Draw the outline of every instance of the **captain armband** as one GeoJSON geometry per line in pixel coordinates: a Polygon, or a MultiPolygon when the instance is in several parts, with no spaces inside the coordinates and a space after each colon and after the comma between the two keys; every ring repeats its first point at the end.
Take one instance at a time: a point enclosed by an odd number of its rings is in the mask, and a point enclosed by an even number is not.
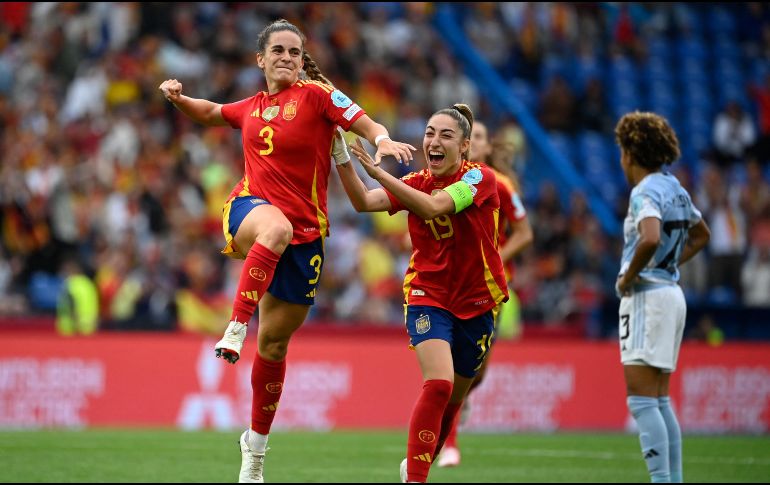
{"type": "Polygon", "coordinates": [[[473,202],[473,192],[469,184],[461,180],[450,185],[441,190],[443,190],[447,192],[455,203],[455,213],[458,213],[470,206],[473,202]]]}

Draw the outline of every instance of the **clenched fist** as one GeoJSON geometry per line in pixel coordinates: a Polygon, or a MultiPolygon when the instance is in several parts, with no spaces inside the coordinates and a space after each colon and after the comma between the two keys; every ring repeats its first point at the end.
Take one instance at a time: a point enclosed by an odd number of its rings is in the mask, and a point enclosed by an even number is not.
{"type": "Polygon", "coordinates": [[[169,79],[160,84],[159,88],[167,100],[174,103],[178,100],[181,95],[182,91],[182,84],[175,79],[169,79]]]}

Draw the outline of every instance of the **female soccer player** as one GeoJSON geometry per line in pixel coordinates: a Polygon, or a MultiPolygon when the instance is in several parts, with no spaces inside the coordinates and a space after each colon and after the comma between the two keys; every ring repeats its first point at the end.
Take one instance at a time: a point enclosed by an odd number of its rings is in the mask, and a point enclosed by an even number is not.
{"type": "MultiPolygon", "coordinates": [[[[499,250],[506,274],[506,280],[509,285],[509,300],[495,309],[495,315],[497,334],[501,336],[501,324],[504,317],[506,305],[516,305],[515,294],[510,286],[514,273],[513,258],[532,242],[533,234],[525,208],[518,193],[518,181],[515,174],[507,164],[506,147],[493,145],[489,137],[487,127],[478,120],[473,123],[471,137],[470,160],[482,162],[494,171],[496,178],[501,207],[499,234],[499,250]]],[[[457,429],[460,418],[459,414],[450,431],[437,463],[439,467],[448,467],[460,465],[461,455],[457,440],[457,429]]],[[[466,397],[465,408],[461,414],[466,414],[468,410],[467,396],[482,383],[490,358],[489,354],[475,377],[466,397]]]]}
{"type": "Polygon", "coordinates": [[[268,435],[282,390],[286,366],[285,357],[291,336],[304,321],[312,304],[324,261],[323,238],[328,234],[327,190],[333,134],[337,125],[353,131],[378,147],[376,159],[390,154],[400,161],[411,160],[414,147],[390,140],[386,129],[373,121],[343,93],[333,88],[304,49],[305,37],[295,26],[282,19],[268,25],[258,36],[256,59],[266,78],[267,90],[241,101],[223,105],[182,95],[182,84],[175,79],[166,80],[159,87],[167,99],[191,119],[208,126],[227,125],[241,129],[245,167],[245,175],[232,192],[223,209],[223,229],[226,239],[225,254],[245,259],[229,324],[222,339],[215,346],[216,355],[234,363],[239,359],[248,324],[259,304],[258,350],[254,360],[251,380],[253,391],[251,426],[241,436],[242,463],[240,482],[263,482],[262,471],[268,435]],[[300,80],[300,74],[303,69],[309,80],[300,80]]]}
{"type": "Polygon", "coordinates": [[[493,309],[508,298],[502,262],[497,249],[497,229],[500,203],[494,174],[488,167],[467,161],[473,116],[469,106],[459,104],[436,112],[428,121],[423,142],[423,149],[428,169],[406,175],[400,180],[387,173],[365,151],[359,141],[351,148],[369,175],[384,187],[368,191],[351,164],[337,165],[341,179],[355,209],[360,212],[409,210],[408,224],[414,252],[405,279],[406,326],[422,372],[424,383],[410,420],[406,459],[401,464],[401,481],[426,482],[431,462],[440,450],[466,394],[493,341],[494,335],[493,309]]]}
{"type": "Polygon", "coordinates": [[[632,189],[627,217],[624,222],[624,246],[616,291],[621,300],[619,310],[620,351],[627,389],[627,404],[638,426],[642,451],[652,482],[682,482],[681,431],[669,397],[670,374],[675,370],[685,324],[686,302],[679,284],[679,266],[690,259],[708,243],[710,230],[687,192],[675,177],[663,169],[680,157],[679,143],[675,133],[664,118],[652,113],[633,112],[622,116],[615,129],[616,140],[621,150],[621,167],[632,189]]]}

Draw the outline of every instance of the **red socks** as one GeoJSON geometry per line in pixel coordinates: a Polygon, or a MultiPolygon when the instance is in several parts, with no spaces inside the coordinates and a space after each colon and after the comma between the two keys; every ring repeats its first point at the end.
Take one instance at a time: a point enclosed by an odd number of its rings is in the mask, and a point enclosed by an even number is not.
{"type": "Polygon", "coordinates": [[[248,324],[256,310],[259,301],[267,290],[272,280],[274,272],[280,256],[259,243],[255,242],[248,254],[243,266],[233,307],[231,321],[237,321],[244,324],[248,324]]]}
{"type": "Polygon", "coordinates": [[[253,393],[252,408],[251,429],[263,435],[268,435],[274,418],[282,391],[286,368],[286,363],[285,359],[279,362],[265,360],[257,353],[253,365],[251,379],[253,393]]]}
{"type": "Polygon", "coordinates": [[[442,423],[443,416],[451,395],[453,384],[446,380],[426,380],[423,385],[423,389],[414,407],[410,421],[407,448],[407,464],[408,482],[425,482],[432,462],[434,458],[442,423]]]}
{"type": "Polygon", "coordinates": [[[438,444],[434,454],[438,455],[445,444],[450,447],[457,447],[457,430],[460,412],[463,403],[452,403],[448,403],[442,418],[441,432],[439,436],[438,444]]]}

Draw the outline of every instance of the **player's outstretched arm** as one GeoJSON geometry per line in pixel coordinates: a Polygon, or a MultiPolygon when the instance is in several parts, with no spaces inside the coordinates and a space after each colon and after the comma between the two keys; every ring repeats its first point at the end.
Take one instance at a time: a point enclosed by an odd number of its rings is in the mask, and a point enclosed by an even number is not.
{"type": "Polygon", "coordinates": [[[380,164],[382,157],[387,156],[392,156],[401,163],[408,165],[413,159],[413,152],[417,149],[410,144],[394,141],[390,137],[386,128],[382,125],[374,121],[367,115],[363,115],[351,125],[350,131],[366,139],[373,145],[377,147],[377,152],[374,158],[374,165],[376,166],[380,164]]]}
{"type": "Polygon", "coordinates": [[[224,126],[228,124],[224,119],[221,111],[222,105],[203,99],[191,98],[182,94],[182,83],[175,79],[169,79],[160,84],[159,90],[163,93],[164,97],[187,116],[198,123],[208,126],[224,126]]]}
{"type": "Polygon", "coordinates": [[[441,190],[435,195],[426,194],[409,186],[377,165],[372,157],[367,153],[359,138],[354,145],[349,146],[369,175],[376,180],[414,214],[423,219],[430,220],[442,215],[455,214],[455,202],[448,192],[441,190]]]}

